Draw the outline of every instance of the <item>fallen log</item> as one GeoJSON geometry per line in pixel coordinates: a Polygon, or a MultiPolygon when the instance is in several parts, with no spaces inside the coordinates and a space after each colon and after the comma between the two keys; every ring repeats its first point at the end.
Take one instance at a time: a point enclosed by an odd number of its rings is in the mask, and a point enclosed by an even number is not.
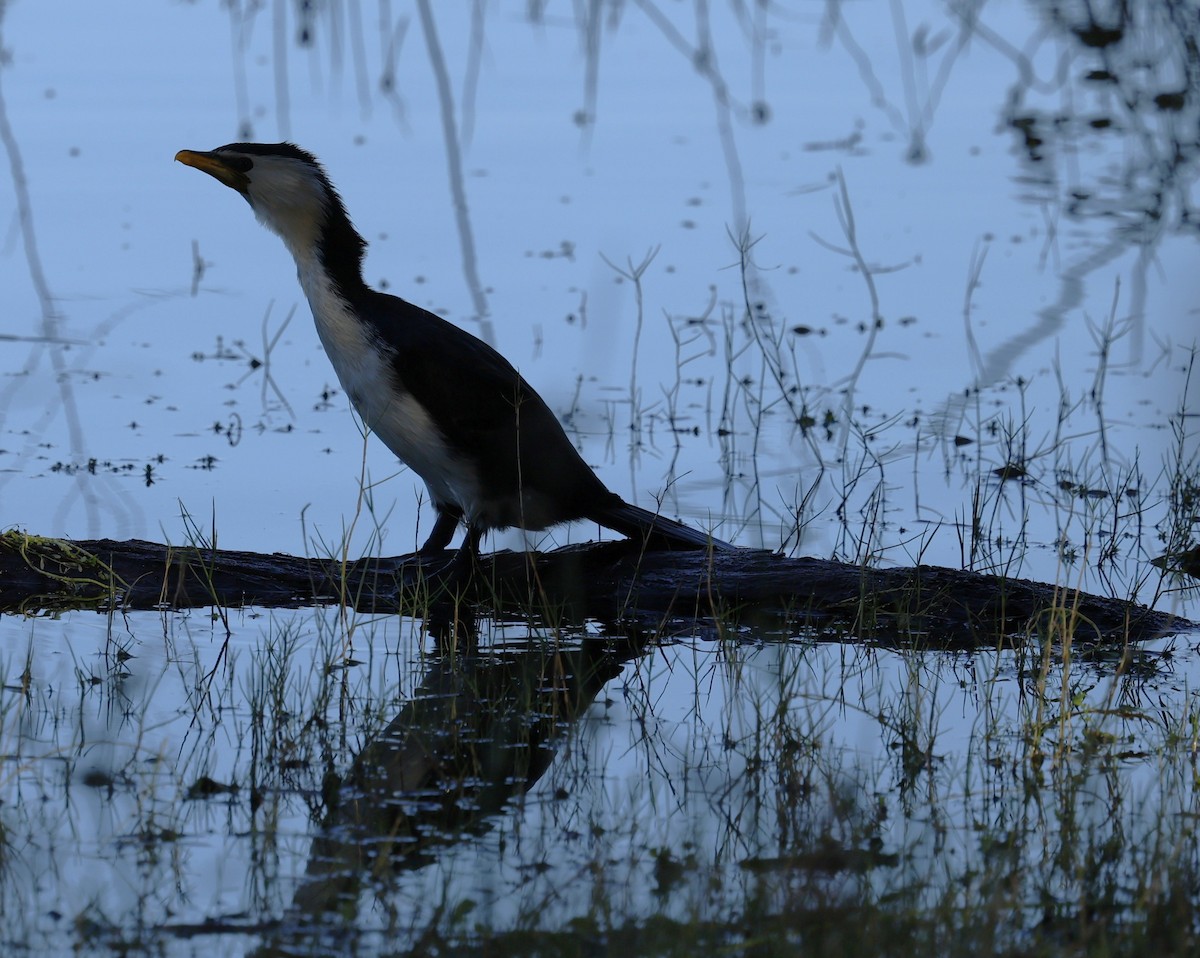
{"type": "MultiPolygon", "coordinates": [[[[482,558],[468,602],[496,617],[537,617],[559,627],[595,620],[639,629],[702,628],[733,639],[748,627],[933,647],[973,647],[1048,635],[1092,643],[1142,641],[1195,628],[1196,623],[1120,599],[1100,597],[1056,585],[934,566],[882,569],[813,558],[791,558],[751,549],[728,552],[641,552],[634,543],[623,541],[570,546],[543,553],[499,552],[482,558]]],[[[437,579],[430,574],[445,561],[412,555],[349,561],[214,549],[204,545],[172,546],[138,540],[58,540],[11,531],[0,535],[0,610],[29,612],[86,607],[104,610],[175,609],[210,605],[288,607],[341,602],[360,610],[421,615],[438,596],[437,579]]]]}

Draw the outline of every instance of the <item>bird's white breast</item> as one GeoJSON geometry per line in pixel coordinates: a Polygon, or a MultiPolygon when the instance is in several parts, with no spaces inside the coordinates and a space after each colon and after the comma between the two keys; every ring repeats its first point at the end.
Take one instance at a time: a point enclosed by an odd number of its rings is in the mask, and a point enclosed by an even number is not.
{"type": "Polygon", "coordinates": [[[381,439],[395,455],[424,480],[435,502],[457,505],[471,518],[480,500],[480,487],[474,468],[451,449],[427,411],[410,393],[404,391],[392,372],[393,351],[353,314],[347,302],[337,293],[318,264],[303,262],[297,257],[299,279],[312,310],[318,334],[342,386],[367,428],[381,439]]]}

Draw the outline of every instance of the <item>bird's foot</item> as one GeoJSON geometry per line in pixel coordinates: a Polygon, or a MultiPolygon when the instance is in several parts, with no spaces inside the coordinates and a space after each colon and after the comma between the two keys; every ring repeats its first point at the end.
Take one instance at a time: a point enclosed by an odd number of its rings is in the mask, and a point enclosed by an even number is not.
{"type": "Polygon", "coordinates": [[[406,569],[405,584],[411,586],[423,586],[431,599],[448,597],[459,600],[465,598],[478,568],[478,557],[475,550],[465,544],[448,557],[444,549],[420,550],[412,555],[417,560],[415,568],[406,569]]]}
{"type": "Polygon", "coordinates": [[[475,596],[474,586],[477,581],[478,556],[475,550],[465,543],[449,560],[425,577],[429,598],[425,621],[427,630],[437,641],[441,652],[464,651],[474,648],[476,641],[475,618],[473,603],[475,596]]]}

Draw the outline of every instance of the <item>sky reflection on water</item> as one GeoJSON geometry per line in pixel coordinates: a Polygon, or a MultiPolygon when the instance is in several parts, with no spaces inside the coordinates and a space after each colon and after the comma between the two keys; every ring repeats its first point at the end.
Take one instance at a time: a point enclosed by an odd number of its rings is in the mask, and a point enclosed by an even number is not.
{"type": "MultiPolygon", "coordinates": [[[[198,529],[224,547],[309,554],[401,553],[416,547],[432,517],[412,477],[358,430],[318,343],[286,253],[239,202],[170,162],[177,149],[290,137],[320,155],[369,242],[368,280],[488,335],[557,410],[610,487],[750,545],[856,560],[974,566],[1151,600],[1164,583],[1146,562],[1162,550],[1172,456],[1192,457],[1186,371],[1195,335],[1194,100],[1172,105],[1170,33],[1149,5],[1131,46],[1161,43],[1136,113],[1116,53],[1044,23],[1039,7],[984,4],[813,7],[711,4],[710,51],[692,5],[625,4],[595,29],[552,5],[532,22],[526,6],[436,5],[461,166],[448,162],[443,112],[417,7],[324,5],[302,48],[292,6],[152,3],[127,17],[101,5],[25,3],[0,7],[3,111],[24,179],[0,195],[8,226],[0,240],[0,523],[40,534],[187,541],[198,529]],[[20,216],[26,201],[49,298],[40,294],[20,216]],[[467,202],[471,254],[452,202],[455,173],[467,202]],[[744,272],[733,239],[742,225],[756,241],[744,272]],[[1027,476],[1002,482],[994,470],[1017,464],[1027,476]],[[364,475],[374,500],[355,516],[364,475]]],[[[723,644],[691,636],[625,661],[560,735],[546,776],[470,841],[447,841],[431,866],[379,877],[352,926],[367,954],[466,900],[495,926],[568,923],[605,893],[631,921],[656,911],[719,914],[760,893],[779,909],[803,893],[834,904],[866,891],[881,897],[927,871],[930,897],[1004,853],[1034,893],[1042,850],[1029,839],[1083,825],[1134,847],[1158,825],[1195,818],[1184,740],[1196,713],[1193,637],[1158,642],[1118,677],[1104,661],[1041,669],[1036,653],[905,653],[830,642],[799,628],[723,644]],[[869,866],[828,871],[772,861],[826,828],[869,866]],[[1119,762],[1087,766],[1088,749],[1107,735],[1129,743],[1119,762]],[[1011,844],[982,847],[1010,826],[1011,844]]],[[[325,771],[340,773],[431,672],[418,624],[402,617],[358,622],[349,666],[345,624],[334,610],[232,612],[232,638],[206,613],[0,618],[5,687],[0,694],[0,812],[2,912],[27,916],[7,934],[50,952],[96,934],[108,943],[174,922],[293,918],[320,825],[325,771]],[[189,794],[201,779],[240,786],[237,794],[189,794]]],[[[488,643],[523,645],[528,627],[484,623],[488,643]]],[[[211,940],[169,933],[170,954],[211,954],[211,940]]],[[[1067,902],[1075,889],[1065,855],[1044,881],[1067,902]]],[[[581,525],[535,541],[539,548],[596,535],[581,525]]],[[[1196,616],[1190,596],[1164,594],[1157,605],[1196,616]]],[[[533,630],[534,650],[578,641],[533,630]]]]}

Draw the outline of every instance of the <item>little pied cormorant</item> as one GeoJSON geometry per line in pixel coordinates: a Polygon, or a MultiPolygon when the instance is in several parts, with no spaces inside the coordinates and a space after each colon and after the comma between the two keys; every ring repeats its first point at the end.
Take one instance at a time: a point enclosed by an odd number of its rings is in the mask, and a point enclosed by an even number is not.
{"type": "Polygon", "coordinates": [[[299,282],[310,304],[320,338],[342,385],[366,426],[425,481],[438,517],[420,553],[429,556],[447,548],[460,521],[468,530],[457,559],[473,560],[485,531],[513,527],[536,531],[570,520],[587,519],[656,548],[734,548],[713,537],[628,503],[607,489],[582,458],[547,405],[506,359],[484,342],[426,310],[366,286],[360,270],[366,244],[350,220],[340,196],[314,156],[292,144],[233,143],[208,152],[179,151],[176,160],[207,173],[242,195],[264,225],[280,236],[296,261],[299,282]]]}

